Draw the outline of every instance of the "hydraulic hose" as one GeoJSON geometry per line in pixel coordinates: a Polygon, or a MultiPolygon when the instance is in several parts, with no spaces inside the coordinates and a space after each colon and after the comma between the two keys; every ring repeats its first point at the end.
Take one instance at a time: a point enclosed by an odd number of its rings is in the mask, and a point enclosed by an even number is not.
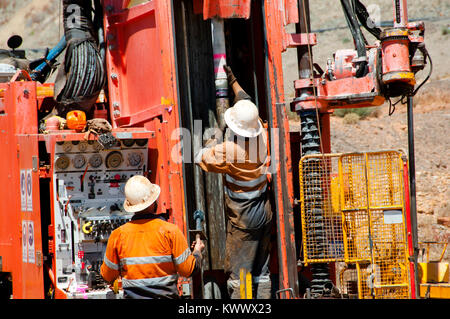
{"type": "Polygon", "coordinates": [[[375,21],[372,20],[365,6],[359,0],[355,0],[355,5],[356,17],[357,15],[359,21],[364,28],[373,35],[376,39],[380,40],[381,38],[381,29],[375,26],[375,21]],[[368,22],[371,22],[372,26],[369,26],[368,22]]]}
{"type": "MultiPolygon", "coordinates": [[[[59,70],[55,85],[55,98],[58,103],[58,112],[62,117],[69,111],[73,109],[78,109],[84,111],[90,116],[92,108],[99,94],[105,83],[104,50],[99,50],[99,46],[97,40],[100,31],[96,32],[94,24],[91,17],[92,7],[91,1],[77,0],[63,0],[63,13],[64,35],[67,45],[65,59],[59,70]]],[[[102,23],[98,23],[99,19],[99,12],[96,10],[96,22],[98,30],[102,23]]],[[[104,41],[102,35],[100,41],[104,41]]],[[[98,2],[95,7],[98,9],[98,2]]]]}
{"type": "Polygon", "coordinates": [[[359,25],[355,10],[356,5],[355,0],[341,0],[341,4],[343,8],[345,17],[355,43],[359,61],[358,66],[356,72],[356,77],[363,77],[366,73],[367,60],[366,59],[366,41],[362,32],[359,25]]]}
{"type": "Polygon", "coordinates": [[[30,74],[31,78],[35,81],[37,80],[41,82],[41,83],[45,82],[45,81],[49,74],[52,68],[53,63],[55,62],[57,57],[63,52],[66,47],[67,43],[65,37],[63,36],[56,46],[47,53],[43,61],[35,68],[30,64],[30,68],[32,69],[32,73],[30,74]]]}

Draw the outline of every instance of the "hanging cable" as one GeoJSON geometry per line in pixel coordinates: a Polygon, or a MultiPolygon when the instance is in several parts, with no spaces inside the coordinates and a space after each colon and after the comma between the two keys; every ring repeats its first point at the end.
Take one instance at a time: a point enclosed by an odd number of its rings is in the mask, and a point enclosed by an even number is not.
{"type": "Polygon", "coordinates": [[[430,63],[430,68],[429,72],[427,76],[417,88],[413,91],[412,96],[416,95],[416,94],[423,85],[428,81],[431,76],[433,69],[433,65],[432,60],[428,52],[425,47],[419,48],[423,51],[421,52],[424,52],[430,63]]]}
{"type": "Polygon", "coordinates": [[[377,39],[380,40],[381,38],[381,32],[382,32],[380,28],[376,27],[376,23],[371,18],[365,6],[359,0],[355,0],[355,11],[359,21],[360,21],[361,25],[377,39]],[[373,26],[369,26],[369,22],[371,25],[373,26]]]}
{"type": "MultiPolygon", "coordinates": [[[[93,110],[93,106],[99,94],[105,83],[105,73],[103,48],[100,52],[98,42],[99,34],[95,30],[99,28],[100,12],[98,12],[98,3],[96,3],[95,20],[95,25],[92,20],[92,13],[93,9],[91,0],[86,1],[82,0],[62,0],[63,6],[63,18],[64,34],[67,44],[66,52],[64,62],[60,66],[58,74],[55,83],[55,99],[58,103],[57,109],[60,116],[64,116],[69,110],[78,109],[84,111],[89,115],[93,110]]],[[[103,41],[102,36],[99,40],[103,41]]]]}
{"type": "Polygon", "coordinates": [[[357,64],[356,71],[356,77],[362,77],[366,75],[367,71],[367,67],[366,46],[367,42],[359,26],[358,20],[356,12],[356,6],[355,0],[341,0],[341,3],[348,26],[350,30],[355,43],[358,56],[356,63],[357,64]]]}
{"type": "Polygon", "coordinates": [[[409,93],[411,94],[402,95],[401,98],[394,103],[392,103],[391,98],[392,97],[387,96],[386,98],[389,102],[389,116],[390,116],[395,112],[395,108],[398,103],[405,104],[407,103],[407,97],[410,96],[415,96],[424,84],[428,81],[431,76],[433,69],[433,65],[432,60],[428,52],[425,48],[426,47],[423,47],[419,49],[422,50],[428,60],[430,64],[430,68],[429,72],[427,76],[421,83],[421,84],[416,87],[413,92],[409,93]]]}

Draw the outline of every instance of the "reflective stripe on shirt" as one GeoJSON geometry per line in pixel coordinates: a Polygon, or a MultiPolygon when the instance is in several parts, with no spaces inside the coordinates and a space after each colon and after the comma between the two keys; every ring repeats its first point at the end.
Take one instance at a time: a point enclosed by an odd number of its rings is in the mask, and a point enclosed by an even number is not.
{"type": "Polygon", "coordinates": [[[173,260],[176,265],[180,265],[181,264],[185,261],[187,260],[187,259],[191,254],[190,248],[187,248],[181,255],[177,257],[173,260]]]}
{"type": "Polygon", "coordinates": [[[106,257],[106,254],[104,257],[104,263],[110,268],[114,270],[119,270],[119,265],[112,262],[106,257]]]}
{"type": "Polygon", "coordinates": [[[177,282],[178,278],[178,275],[167,275],[169,276],[159,277],[150,278],[136,279],[130,279],[122,278],[122,288],[143,287],[167,286],[169,286],[177,282]]]}
{"type": "Polygon", "coordinates": [[[246,192],[234,192],[225,186],[224,187],[226,193],[230,198],[235,199],[242,199],[246,200],[255,199],[262,195],[266,190],[267,186],[265,183],[264,187],[258,190],[246,192]]]}
{"type": "Polygon", "coordinates": [[[164,255],[162,256],[157,256],[137,257],[129,257],[121,259],[120,258],[120,263],[123,265],[129,265],[146,264],[163,263],[168,262],[172,262],[172,256],[170,255],[164,255]]]}

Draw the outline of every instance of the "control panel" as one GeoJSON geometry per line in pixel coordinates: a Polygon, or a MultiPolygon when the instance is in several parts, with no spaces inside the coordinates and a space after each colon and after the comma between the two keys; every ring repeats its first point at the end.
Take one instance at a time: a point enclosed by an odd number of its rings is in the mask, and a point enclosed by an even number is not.
{"type": "Polygon", "coordinates": [[[102,144],[95,140],[89,141],[65,141],[57,142],[55,148],[55,159],[53,169],[54,216],[56,275],[57,286],[68,293],[70,298],[105,298],[112,292],[99,274],[109,236],[113,230],[130,220],[133,214],[128,213],[123,209],[124,195],[124,187],[127,180],[134,175],[142,175],[147,169],[148,152],[147,139],[117,139],[117,143],[109,149],[104,149],[102,144]]]}

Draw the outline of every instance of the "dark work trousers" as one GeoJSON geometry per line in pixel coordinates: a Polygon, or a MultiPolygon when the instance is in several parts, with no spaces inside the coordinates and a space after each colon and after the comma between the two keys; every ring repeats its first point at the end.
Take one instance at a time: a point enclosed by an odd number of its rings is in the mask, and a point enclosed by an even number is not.
{"type": "Polygon", "coordinates": [[[229,278],[227,282],[228,291],[232,299],[240,299],[240,269],[244,268],[247,272],[251,272],[252,276],[253,298],[260,299],[270,299],[271,295],[271,284],[269,270],[270,244],[271,222],[268,223],[257,229],[245,230],[236,227],[228,220],[227,229],[225,256],[225,272],[229,274],[229,278]]]}

